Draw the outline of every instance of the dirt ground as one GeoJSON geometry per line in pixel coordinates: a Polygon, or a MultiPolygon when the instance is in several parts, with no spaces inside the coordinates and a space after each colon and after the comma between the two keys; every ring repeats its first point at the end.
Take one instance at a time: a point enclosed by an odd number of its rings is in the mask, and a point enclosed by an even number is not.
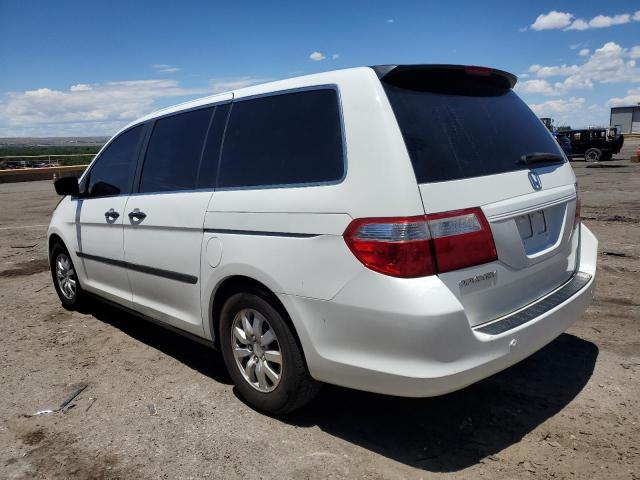
{"type": "Polygon", "coordinates": [[[590,169],[582,162],[573,162],[580,184],[583,220],[600,239],[599,263],[595,301],[586,313],[568,332],[525,361],[497,375],[454,394],[432,399],[398,399],[327,386],[311,406],[286,418],[270,418],[257,413],[238,400],[218,354],[177,335],[96,303],[87,314],[63,311],[51,285],[45,254],[46,225],[57,200],[50,181],[0,185],[0,463],[0,478],[327,478],[628,478],[640,479],[640,293],[640,164],[614,160],[590,169]],[[82,381],[89,384],[65,413],[25,417],[39,410],[58,406],[82,381]]]}

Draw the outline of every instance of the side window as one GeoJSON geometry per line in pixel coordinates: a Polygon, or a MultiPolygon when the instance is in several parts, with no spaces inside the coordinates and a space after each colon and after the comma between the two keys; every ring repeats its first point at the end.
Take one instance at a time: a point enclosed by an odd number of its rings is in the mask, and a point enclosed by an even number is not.
{"type": "Polygon", "coordinates": [[[156,121],[149,141],[141,174],[139,192],[144,193],[186,190],[195,188],[201,155],[213,108],[207,108],[170,116],[156,121]]]}
{"type": "Polygon", "coordinates": [[[281,94],[234,102],[230,113],[223,145],[218,182],[218,187],[240,187],[271,186],[339,181],[344,175],[344,167],[341,126],[337,93],[332,89],[319,89],[310,91],[281,94]]]}
{"type": "Polygon", "coordinates": [[[87,197],[95,197],[110,196],[130,193],[130,187],[136,164],[138,151],[144,130],[142,124],[125,132],[112,142],[100,156],[90,170],[87,187],[87,197]]]}
{"type": "Polygon", "coordinates": [[[216,107],[207,138],[197,184],[197,188],[214,188],[215,184],[223,135],[230,107],[231,104],[224,104],[216,107]]]}

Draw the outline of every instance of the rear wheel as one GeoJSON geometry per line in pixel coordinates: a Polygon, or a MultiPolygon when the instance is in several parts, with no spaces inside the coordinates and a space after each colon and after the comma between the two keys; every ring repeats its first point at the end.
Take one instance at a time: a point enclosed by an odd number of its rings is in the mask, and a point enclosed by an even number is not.
{"type": "Polygon", "coordinates": [[[291,329],[279,311],[262,295],[247,292],[234,294],[226,301],[221,312],[220,331],[220,343],[225,364],[241,396],[254,408],[272,414],[285,414],[303,406],[315,396],[319,388],[308,372],[304,358],[291,329]]]}
{"type": "Polygon", "coordinates": [[[68,310],[76,310],[84,300],[84,292],[80,286],[74,265],[66,248],[62,245],[58,243],[52,249],[50,256],[50,265],[54,286],[57,293],[64,308],[68,310]]]}
{"type": "Polygon", "coordinates": [[[602,151],[596,148],[591,148],[586,151],[584,157],[585,157],[585,161],[590,162],[595,162],[600,161],[602,157],[602,151]]]}

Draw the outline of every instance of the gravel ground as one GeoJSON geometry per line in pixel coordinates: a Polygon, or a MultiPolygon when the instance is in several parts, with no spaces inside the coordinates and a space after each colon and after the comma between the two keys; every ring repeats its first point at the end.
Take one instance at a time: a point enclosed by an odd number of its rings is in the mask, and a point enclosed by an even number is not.
{"type": "Polygon", "coordinates": [[[46,224],[57,201],[50,181],[0,185],[0,324],[3,332],[0,341],[0,478],[355,478],[640,478],[640,297],[637,284],[640,270],[640,164],[614,160],[592,168],[575,161],[583,205],[583,220],[601,240],[595,301],[583,317],[566,333],[527,360],[495,376],[456,393],[433,399],[400,399],[327,386],[312,405],[300,412],[278,420],[256,413],[237,398],[218,354],[190,341],[97,303],[86,314],[63,311],[52,288],[45,255],[46,224]],[[82,382],[89,384],[66,412],[26,418],[40,409],[55,407],[82,382]]]}

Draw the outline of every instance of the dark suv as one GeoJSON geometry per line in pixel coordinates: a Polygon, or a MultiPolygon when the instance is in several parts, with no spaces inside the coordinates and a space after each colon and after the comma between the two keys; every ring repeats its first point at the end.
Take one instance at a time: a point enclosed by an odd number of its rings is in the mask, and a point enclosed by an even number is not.
{"type": "Polygon", "coordinates": [[[619,153],[623,145],[624,139],[622,135],[617,133],[616,128],[591,128],[593,129],[575,130],[561,132],[571,140],[572,155],[583,155],[586,162],[594,162],[604,160],[611,160],[613,155],[619,153]]]}

